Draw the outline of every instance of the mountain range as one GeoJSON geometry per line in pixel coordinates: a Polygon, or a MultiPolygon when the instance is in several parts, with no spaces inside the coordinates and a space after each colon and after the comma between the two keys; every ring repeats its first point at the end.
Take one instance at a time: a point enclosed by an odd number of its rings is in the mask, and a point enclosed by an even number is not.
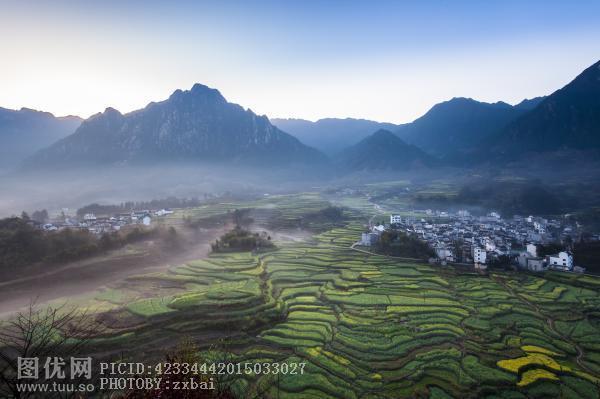
{"type": "Polygon", "coordinates": [[[222,161],[236,164],[273,165],[326,162],[326,157],[318,151],[303,144],[297,139],[272,125],[266,116],[260,116],[235,104],[227,102],[219,91],[196,83],[189,91],[177,90],[165,101],[148,104],[145,108],[124,115],[112,108],[108,108],[102,113],[97,114],[82,123],[74,133],[39,152],[27,161],[27,167],[38,167],[46,165],[76,166],[80,165],[139,164],[167,161],[222,161]]]}
{"type": "Polygon", "coordinates": [[[453,157],[474,149],[481,145],[482,141],[496,133],[517,117],[527,112],[544,99],[540,97],[535,99],[525,100],[518,105],[512,106],[504,102],[490,103],[481,102],[468,98],[455,98],[435,105],[425,114],[411,123],[402,125],[395,131],[398,136],[431,154],[443,158],[453,157]]]}
{"type": "Polygon", "coordinates": [[[76,116],[56,117],[52,113],[38,111],[26,108],[15,110],[0,108],[0,138],[2,145],[0,145],[0,168],[7,168],[13,166],[39,150],[74,132],[83,120],[76,116]]]}
{"type": "Polygon", "coordinates": [[[537,153],[570,150],[600,150],[600,61],[586,69],[572,81],[564,87],[556,91],[539,103],[535,108],[513,120],[508,125],[488,141],[493,155],[513,159],[528,153],[537,153]]]}
{"type": "Polygon", "coordinates": [[[457,98],[435,105],[425,114],[411,123],[400,125],[356,119],[322,119],[316,122],[294,119],[268,119],[238,105],[230,103],[216,90],[197,83],[188,91],[176,90],[167,100],[148,104],[145,108],[125,114],[110,108],[83,121],[74,133],[65,137],[81,121],[76,118],[55,118],[50,114],[27,110],[16,111],[0,110],[0,135],[8,145],[3,147],[8,155],[30,153],[50,143],[55,142],[34,154],[25,163],[28,168],[76,167],[82,165],[141,164],[168,161],[222,161],[230,164],[274,166],[307,164],[316,166],[327,164],[331,160],[345,170],[402,170],[416,166],[456,165],[469,166],[484,162],[504,162],[533,153],[544,154],[559,151],[564,154],[572,150],[600,150],[600,61],[588,68],[567,85],[548,96],[525,100],[514,106],[503,102],[486,103],[467,98],[457,98]]]}
{"type": "Polygon", "coordinates": [[[399,126],[389,123],[385,123],[362,119],[344,118],[346,119],[330,118],[320,119],[315,122],[302,119],[279,119],[275,118],[270,120],[274,125],[287,132],[295,136],[308,145],[318,149],[328,155],[333,156],[349,146],[357,143],[379,129],[383,129],[392,131],[396,130],[399,126]]]}

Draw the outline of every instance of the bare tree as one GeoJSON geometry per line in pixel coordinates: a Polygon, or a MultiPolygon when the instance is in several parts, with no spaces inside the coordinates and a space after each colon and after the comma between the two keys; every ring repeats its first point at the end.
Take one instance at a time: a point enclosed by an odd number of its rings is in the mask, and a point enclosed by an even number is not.
{"type": "MultiPolygon", "coordinates": [[[[76,309],[68,309],[66,305],[54,308],[37,309],[33,301],[26,311],[20,312],[14,317],[0,324],[0,398],[23,398],[33,396],[29,392],[19,392],[17,385],[23,383],[18,378],[18,358],[32,358],[45,359],[55,357],[60,357],[64,359],[81,354],[91,338],[102,333],[103,327],[97,324],[94,318],[76,309]]],[[[43,378],[39,378],[38,382],[43,382],[43,378]]]]}

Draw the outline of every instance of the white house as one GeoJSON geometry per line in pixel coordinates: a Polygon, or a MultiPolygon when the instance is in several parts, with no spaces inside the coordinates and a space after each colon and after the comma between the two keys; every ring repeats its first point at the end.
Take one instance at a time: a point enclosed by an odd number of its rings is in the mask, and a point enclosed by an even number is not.
{"type": "Polygon", "coordinates": [[[485,245],[485,250],[491,252],[496,250],[496,246],[495,242],[488,237],[484,237],[483,241],[485,245]]]}
{"type": "Polygon", "coordinates": [[[527,239],[533,241],[540,242],[544,241],[541,239],[543,239],[542,235],[539,233],[531,231],[530,230],[527,234],[527,239]]]}
{"type": "Polygon", "coordinates": [[[151,223],[151,217],[148,215],[145,216],[141,219],[143,224],[146,226],[149,226],[151,223]]]}
{"type": "Polygon", "coordinates": [[[524,268],[528,267],[527,266],[527,261],[530,256],[531,255],[527,252],[522,252],[518,254],[517,260],[519,267],[524,268]]]}
{"type": "Polygon", "coordinates": [[[368,232],[364,232],[363,234],[362,232],[361,238],[360,245],[367,246],[371,246],[377,243],[379,239],[379,235],[375,233],[368,232]]]}
{"type": "Polygon", "coordinates": [[[534,224],[534,228],[537,232],[541,234],[545,234],[546,230],[545,224],[541,222],[535,221],[534,224]]]}
{"type": "Polygon", "coordinates": [[[446,246],[440,245],[435,248],[436,255],[439,259],[447,261],[452,262],[454,261],[454,257],[451,249],[444,247],[446,246]]]}
{"type": "Polygon", "coordinates": [[[94,213],[88,213],[84,215],[84,220],[89,221],[93,221],[97,219],[94,213]]]}
{"type": "Polygon", "coordinates": [[[545,270],[544,269],[544,259],[542,258],[528,258],[527,261],[527,269],[531,271],[536,271],[536,272],[545,270]]]}
{"type": "Polygon", "coordinates": [[[391,215],[390,218],[390,224],[398,224],[402,222],[401,217],[400,215],[391,215]]]}
{"type": "Polygon", "coordinates": [[[486,260],[487,254],[485,250],[479,247],[474,247],[473,250],[473,255],[474,263],[479,264],[485,264],[486,260]]]}
{"type": "Polygon", "coordinates": [[[375,225],[377,226],[373,226],[372,229],[373,232],[378,232],[380,233],[385,231],[385,226],[383,225],[375,225]]]}
{"type": "Polygon", "coordinates": [[[58,228],[52,224],[44,224],[43,227],[44,230],[49,231],[54,231],[58,230],[58,228]]]}
{"type": "Polygon", "coordinates": [[[466,210],[459,210],[457,213],[459,217],[468,217],[470,216],[470,212],[466,210]]]}
{"type": "Polygon", "coordinates": [[[549,267],[565,270],[573,270],[573,257],[571,253],[564,251],[562,251],[557,254],[548,256],[548,261],[549,267]]]}
{"type": "Polygon", "coordinates": [[[163,216],[168,215],[173,213],[173,211],[171,210],[166,209],[162,209],[155,212],[156,217],[157,216],[163,216]]]}
{"type": "Polygon", "coordinates": [[[534,243],[529,243],[528,245],[527,243],[526,249],[527,253],[531,255],[531,257],[537,257],[537,245],[533,244],[534,243]]]}

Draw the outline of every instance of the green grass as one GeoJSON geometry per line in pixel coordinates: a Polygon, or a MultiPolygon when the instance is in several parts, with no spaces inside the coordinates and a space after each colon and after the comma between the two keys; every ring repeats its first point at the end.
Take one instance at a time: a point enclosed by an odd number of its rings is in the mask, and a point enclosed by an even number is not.
{"type": "Polygon", "coordinates": [[[160,315],[174,311],[174,309],[168,306],[171,301],[171,298],[148,298],[150,299],[145,299],[134,302],[127,305],[127,309],[132,313],[141,316],[148,317],[160,315]]]}
{"type": "MultiPolygon", "coordinates": [[[[265,394],[267,398],[308,398],[485,397],[510,398],[541,397],[549,393],[571,397],[598,397],[599,391],[593,380],[600,377],[600,278],[552,273],[537,276],[499,271],[488,275],[464,274],[450,267],[440,268],[351,251],[348,247],[356,240],[368,218],[377,212],[365,197],[357,196],[338,200],[349,207],[347,227],[334,227],[302,242],[279,242],[276,252],[254,256],[248,253],[221,254],[173,268],[167,273],[152,275],[152,281],[179,284],[181,290],[169,297],[130,300],[136,292],[104,291],[96,299],[125,306],[130,313],[147,318],[142,334],[131,336],[129,345],[142,346],[156,337],[200,336],[202,345],[207,347],[227,337],[232,352],[241,359],[264,359],[306,362],[306,375],[286,377],[279,381],[279,390],[272,388],[265,394]],[[577,348],[582,351],[587,370],[577,363],[577,348]],[[556,375],[557,381],[545,373],[534,370],[545,370],[556,375]]],[[[185,211],[192,218],[208,217],[243,207],[258,209],[258,218],[264,222],[273,214],[280,228],[293,228],[301,215],[321,209],[327,202],[315,192],[301,195],[275,196],[246,203],[213,205],[185,211]]],[[[241,389],[252,393],[259,384],[271,381],[265,376],[250,376],[240,382],[241,389]]],[[[440,183],[427,189],[431,192],[449,191],[440,183]]],[[[376,185],[367,188],[372,194],[387,188],[376,185]]]]}

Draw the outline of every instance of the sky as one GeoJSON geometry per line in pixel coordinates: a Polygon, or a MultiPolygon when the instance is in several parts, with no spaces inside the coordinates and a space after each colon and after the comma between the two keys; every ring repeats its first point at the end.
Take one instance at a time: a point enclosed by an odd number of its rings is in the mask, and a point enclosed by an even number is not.
{"type": "Polygon", "coordinates": [[[127,113],[168,97],[175,89],[189,89],[196,82],[216,88],[230,101],[271,117],[289,117],[313,120],[326,117],[352,117],[399,123],[410,122],[427,111],[434,104],[455,97],[470,97],[481,101],[517,103],[523,99],[549,94],[572,80],[579,72],[600,59],[600,1],[523,1],[310,1],[104,1],[70,0],[36,1],[0,0],[0,107],[17,109],[27,107],[64,115],[90,116],[110,106],[127,113]]]}

